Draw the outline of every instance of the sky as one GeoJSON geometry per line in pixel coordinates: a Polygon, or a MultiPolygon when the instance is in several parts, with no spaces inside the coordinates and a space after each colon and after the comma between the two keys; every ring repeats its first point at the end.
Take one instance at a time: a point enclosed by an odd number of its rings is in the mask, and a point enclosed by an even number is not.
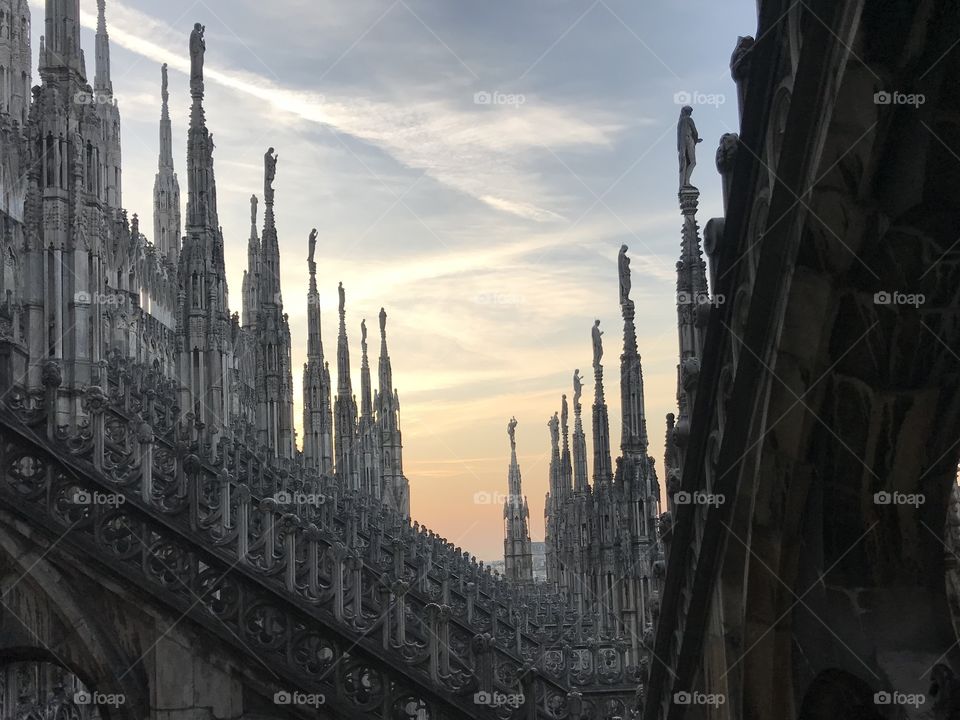
{"type": "MultiPolygon", "coordinates": [[[[169,63],[175,163],[186,203],[185,147],[189,104],[189,34],[195,21],[206,25],[206,117],[214,137],[220,220],[224,229],[231,310],[239,311],[249,229],[249,197],[263,192],[263,154],[272,145],[280,157],[275,185],[283,300],[291,325],[297,427],[302,421],[302,369],[306,353],[307,238],[312,227],[319,230],[317,258],[326,358],[336,367],[337,283],[345,284],[354,389],[359,393],[360,321],[366,319],[375,343],[378,309],[387,308],[389,345],[401,406],[405,472],[410,481],[412,517],[483,559],[501,559],[509,450],[507,421],[516,415],[518,451],[533,540],[541,540],[550,451],[548,420],[571,391],[575,368],[585,376],[583,421],[590,453],[591,327],[596,317],[605,331],[605,378],[614,458],[619,444],[619,357],[623,341],[618,299],[617,254],[622,243],[630,247],[638,343],[643,362],[648,431],[661,482],[665,415],[675,409],[677,347],[675,285],[682,223],[677,200],[676,124],[681,104],[690,103],[703,141],[692,181],[702,190],[699,224],[721,214],[720,180],[712,161],[720,136],[739,127],[729,59],[738,37],[756,30],[756,4],[751,0],[491,0],[484,3],[437,0],[107,0],[113,83],[122,118],[124,206],[141,217],[141,231],[152,235],[152,193],[159,146],[160,65],[169,63]]],[[[96,0],[81,0],[88,78],[93,79],[96,0]]],[[[43,31],[43,1],[31,0],[34,57],[43,31]]]]}

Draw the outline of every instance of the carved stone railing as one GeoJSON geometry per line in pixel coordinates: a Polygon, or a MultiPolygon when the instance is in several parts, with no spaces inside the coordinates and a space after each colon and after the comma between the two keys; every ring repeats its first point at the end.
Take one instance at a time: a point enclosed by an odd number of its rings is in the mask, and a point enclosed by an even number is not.
{"type": "Polygon", "coordinates": [[[540,586],[532,591],[506,581],[444,539],[357,493],[344,492],[332,477],[318,477],[299,462],[271,459],[268,449],[257,447],[250,428],[236,428],[212,442],[206,429],[189,414],[181,418],[175,383],[114,353],[105,367],[108,412],[118,417],[113,425],[135,429],[145,423],[154,430],[159,464],[171,475],[178,461],[192,452],[200,466],[197,472],[211,479],[227,474],[233,481],[247,486],[256,501],[284,496],[295,501],[277,506],[316,526],[329,529],[339,541],[365,552],[364,560],[373,570],[390,576],[380,582],[408,581],[423,600],[452,606],[455,622],[465,633],[490,634],[495,645],[558,679],[566,674],[567,662],[556,668],[555,654],[568,647],[565,657],[578,668],[593,667],[595,672],[571,671],[572,684],[586,690],[591,686],[606,690],[618,685],[632,692],[644,673],[619,637],[598,634],[593,618],[580,618],[563,597],[540,586]],[[324,498],[322,503],[296,502],[297,498],[324,498]],[[613,652],[619,655],[614,663],[608,658],[613,652]]]}
{"type": "Polygon", "coordinates": [[[178,413],[173,385],[146,370],[117,364],[103,368],[104,386],[85,390],[84,415],[73,427],[57,425],[59,372],[53,363],[44,368],[44,396],[11,390],[0,414],[0,459],[4,472],[0,495],[19,513],[59,536],[70,527],[69,542],[206,627],[237,650],[270,662],[292,685],[314,693],[319,686],[333,709],[352,716],[412,717],[427,709],[432,717],[568,717],[570,687],[605,689],[604,700],[573,696],[576,718],[623,713],[638,672],[625,664],[624,642],[567,642],[569,613],[544,593],[524,597],[445,542],[355,495],[342,493],[331,478],[306,479],[296,463],[270,463],[232,437],[210,443],[199,423],[178,413]],[[478,692],[490,698],[524,696],[518,707],[490,707],[475,702],[478,692]],[[553,617],[554,625],[538,625],[533,619],[553,617]],[[326,502],[306,502],[312,493],[326,502]]]}

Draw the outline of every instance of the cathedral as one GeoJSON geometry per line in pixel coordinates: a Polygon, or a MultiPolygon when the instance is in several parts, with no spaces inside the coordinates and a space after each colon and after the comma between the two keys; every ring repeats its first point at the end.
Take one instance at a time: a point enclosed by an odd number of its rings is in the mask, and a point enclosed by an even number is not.
{"type": "Polygon", "coordinates": [[[367,350],[367,324],[362,324],[362,370],[359,408],[351,379],[344,287],[340,287],[336,390],[323,349],[315,251],[317,232],[310,234],[307,359],[303,372],[303,437],[298,440],[294,424],[292,338],[280,286],[280,254],[274,206],[277,156],[272,147],[265,153],[263,197],[252,196],[248,262],[243,278],[241,313],[230,310],[224,256],[225,238],[219,221],[212,138],[204,111],[205,28],[196,24],[190,38],[190,108],[186,166],[186,214],[181,216],[181,191],[173,153],[167,65],[162,66],[158,169],[154,185],[153,238],[146,238],[138,214],[127,214],[122,197],[121,108],[113,93],[105,0],[99,0],[92,85],[80,39],[80,0],[46,1],[45,32],[39,49],[39,85],[32,86],[29,3],[25,0],[0,0],[0,254],[0,335],[7,341],[0,362],[3,382],[31,394],[43,393],[43,368],[53,359],[62,373],[56,400],[58,425],[68,427],[84,418],[84,391],[101,383],[109,362],[121,358],[153,370],[179,386],[179,410],[198,424],[211,448],[226,440],[239,441],[281,466],[290,462],[315,471],[318,477],[344,491],[365,495],[409,518],[409,485],[403,470],[399,406],[387,344],[387,314],[381,309],[378,387],[373,387],[367,350]]]}

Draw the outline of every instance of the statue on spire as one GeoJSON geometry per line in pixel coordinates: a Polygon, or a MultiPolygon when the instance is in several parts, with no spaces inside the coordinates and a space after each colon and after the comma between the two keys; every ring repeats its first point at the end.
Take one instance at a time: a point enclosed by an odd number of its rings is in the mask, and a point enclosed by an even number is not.
{"type": "Polygon", "coordinates": [[[308,262],[312,271],[314,271],[315,265],[315,255],[318,232],[315,227],[311,232],[309,238],[309,251],[308,262]]]}
{"type": "Polygon", "coordinates": [[[265,200],[268,204],[272,204],[274,196],[273,182],[276,176],[276,167],[279,156],[275,154],[274,148],[270,147],[264,156],[264,163],[265,173],[264,188],[265,200]]]}
{"type": "Polygon", "coordinates": [[[381,336],[385,339],[386,333],[386,325],[387,315],[384,308],[382,306],[379,317],[380,321],[381,336]]]}
{"type": "Polygon", "coordinates": [[[191,92],[193,95],[202,94],[204,90],[203,77],[203,73],[204,59],[206,47],[204,36],[206,27],[199,23],[196,23],[192,32],[190,39],[191,73],[191,92]]]}
{"type": "Polygon", "coordinates": [[[593,365],[595,370],[599,369],[603,354],[602,339],[603,332],[599,328],[601,320],[597,319],[592,329],[593,351],[593,365]]]}
{"type": "Polygon", "coordinates": [[[253,195],[251,197],[251,225],[256,226],[257,222],[257,218],[258,200],[257,196],[253,195]]]}
{"type": "Polygon", "coordinates": [[[365,358],[367,355],[367,327],[366,329],[365,319],[361,321],[361,346],[362,356],[365,358]]]}
{"type": "Polygon", "coordinates": [[[345,313],[345,290],[341,281],[338,288],[339,296],[339,311],[342,317],[345,313]]]}
{"type": "Polygon", "coordinates": [[[168,79],[168,66],[166,62],[162,66],[162,88],[161,92],[162,102],[164,106],[168,105],[169,100],[168,79]]]}
{"type": "Polygon", "coordinates": [[[516,441],[515,437],[516,427],[518,423],[515,417],[512,417],[508,424],[508,428],[507,432],[510,439],[511,448],[512,452],[516,450],[516,441]]]}
{"type": "Polygon", "coordinates": [[[574,394],[574,398],[573,400],[575,408],[580,405],[580,400],[582,393],[582,380],[580,376],[579,369],[576,369],[573,378],[574,394]]]}
{"type": "Polygon", "coordinates": [[[628,246],[624,243],[621,247],[618,258],[620,293],[620,304],[623,305],[630,302],[629,294],[631,289],[631,282],[630,259],[627,255],[628,246]]]}
{"type": "Polygon", "coordinates": [[[560,422],[556,411],[548,422],[548,427],[550,431],[552,447],[555,449],[559,447],[559,426],[560,422]]]}
{"type": "Polygon", "coordinates": [[[696,164],[696,145],[703,141],[699,136],[695,123],[692,117],[693,108],[689,106],[684,106],[681,111],[677,132],[680,173],[680,189],[691,187],[691,176],[696,164]]]}

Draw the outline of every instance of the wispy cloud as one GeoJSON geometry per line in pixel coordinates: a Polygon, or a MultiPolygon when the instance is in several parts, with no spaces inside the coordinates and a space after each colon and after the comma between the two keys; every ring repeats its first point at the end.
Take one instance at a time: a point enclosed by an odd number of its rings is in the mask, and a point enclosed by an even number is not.
{"type": "MultiPolygon", "coordinates": [[[[562,213],[550,208],[559,204],[528,164],[532,152],[543,147],[558,150],[582,147],[609,147],[624,125],[601,112],[588,113],[584,108],[559,106],[535,97],[524,98],[523,105],[477,105],[472,92],[456,99],[423,101],[413,98],[401,103],[391,100],[336,96],[289,88],[264,75],[224,69],[216,63],[216,38],[208,37],[208,54],[204,72],[206,80],[268,103],[279,122],[294,123],[305,121],[322,125],[376,146],[407,167],[419,169],[437,181],[495,209],[537,223],[563,221],[562,213]]],[[[110,3],[109,29],[111,41],[143,57],[188,75],[191,63],[185,50],[174,49],[173,40],[186,34],[149,15],[116,1],[110,3]]],[[[82,11],[81,20],[86,27],[96,27],[96,16],[82,11]]]]}

